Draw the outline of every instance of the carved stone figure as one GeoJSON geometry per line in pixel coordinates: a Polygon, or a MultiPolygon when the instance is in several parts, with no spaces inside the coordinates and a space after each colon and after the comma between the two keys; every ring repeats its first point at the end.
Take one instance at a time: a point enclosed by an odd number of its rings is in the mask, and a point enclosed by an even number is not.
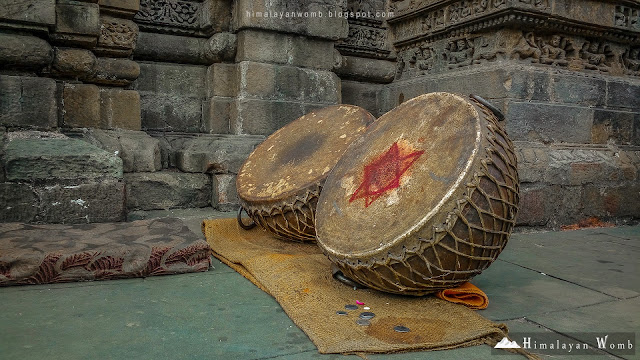
{"type": "Polygon", "coordinates": [[[566,56],[567,51],[564,49],[569,45],[566,39],[559,35],[552,35],[550,41],[542,41],[541,49],[540,62],[545,64],[556,65],[566,66],[568,63],[566,56]]]}
{"type": "Polygon", "coordinates": [[[488,6],[488,0],[474,0],[473,5],[474,13],[478,14],[483,12],[487,10],[488,6]]]}
{"type": "Polygon", "coordinates": [[[613,55],[609,49],[608,45],[596,42],[595,41],[591,42],[587,41],[584,44],[580,53],[581,58],[584,60],[584,65],[586,69],[599,70],[604,72],[608,72],[610,67],[607,63],[607,52],[611,58],[613,55]]]}
{"type": "Polygon", "coordinates": [[[500,57],[504,57],[506,54],[505,47],[505,43],[497,44],[491,42],[486,38],[481,36],[474,39],[474,46],[473,63],[476,64],[480,63],[484,60],[490,61],[495,60],[500,57]]]}
{"type": "Polygon", "coordinates": [[[417,68],[419,69],[421,74],[425,74],[431,70],[433,66],[434,61],[433,50],[429,47],[422,47],[417,51],[416,62],[417,68]]]}
{"type": "Polygon", "coordinates": [[[450,42],[446,49],[447,51],[446,56],[448,60],[448,68],[454,68],[466,66],[471,64],[473,60],[473,56],[474,50],[473,45],[469,43],[468,39],[458,39],[458,40],[450,42]]]}
{"type": "Polygon", "coordinates": [[[630,48],[623,54],[622,59],[623,65],[627,71],[630,75],[640,76],[640,48],[630,48]]]}
{"type": "Polygon", "coordinates": [[[540,62],[540,58],[542,52],[536,43],[534,34],[530,32],[525,34],[519,39],[518,43],[514,46],[512,51],[510,57],[516,59],[530,59],[532,63],[536,63],[540,62]]]}

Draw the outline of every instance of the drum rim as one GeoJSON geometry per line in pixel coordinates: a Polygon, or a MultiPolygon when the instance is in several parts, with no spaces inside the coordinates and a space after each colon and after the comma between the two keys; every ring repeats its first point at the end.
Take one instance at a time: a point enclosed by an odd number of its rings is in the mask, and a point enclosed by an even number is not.
{"type": "MultiPolygon", "coordinates": [[[[286,131],[290,124],[318,110],[334,107],[335,108],[345,107],[358,110],[363,116],[367,118],[368,123],[364,131],[360,135],[364,134],[368,129],[378,119],[367,110],[360,106],[349,104],[337,104],[326,106],[320,109],[312,111],[301,116],[282,127],[267,137],[264,141],[257,145],[250,155],[244,161],[238,171],[236,179],[236,184],[237,194],[240,201],[241,205],[266,208],[272,209],[278,205],[290,202],[291,199],[296,198],[305,197],[308,192],[323,186],[325,181],[330,173],[331,169],[323,174],[319,173],[316,177],[306,182],[306,184],[282,193],[277,196],[248,199],[242,192],[241,183],[242,179],[241,175],[251,156],[255,152],[260,148],[264,146],[267,141],[282,131],[286,131]]],[[[348,147],[347,146],[336,162],[343,156],[348,147]]]]}
{"type": "MultiPolygon", "coordinates": [[[[405,239],[424,229],[425,224],[439,214],[441,209],[449,203],[456,192],[467,190],[466,187],[461,185],[470,176],[474,176],[473,166],[480,158],[479,154],[483,143],[483,139],[482,132],[484,127],[482,121],[483,113],[475,101],[464,95],[455,93],[443,92],[434,92],[417,96],[403,103],[407,104],[411,102],[438,95],[452,96],[461,100],[462,102],[476,113],[475,122],[475,137],[473,150],[466,163],[464,168],[439,202],[424,216],[415,224],[405,231],[394,238],[388,241],[383,245],[371,250],[346,253],[337,251],[327,246],[320,236],[321,230],[316,226],[316,232],[317,242],[327,256],[345,261],[362,260],[358,258],[367,258],[362,263],[378,262],[374,259],[381,257],[388,258],[384,253],[397,246],[405,239]]],[[[394,110],[395,108],[379,117],[372,127],[379,123],[384,116],[394,110]]],[[[322,215],[316,214],[316,225],[319,217],[322,215]]],[[[434,226],[441,225],[438,221],[434,226]]],[[[323,202],[320,197],[319,205],[323,202]]],[[[449,218],[448,211],[445,219],[449,218]]],[[[443,221],[444,224],[449,221],[443,221]]]]}

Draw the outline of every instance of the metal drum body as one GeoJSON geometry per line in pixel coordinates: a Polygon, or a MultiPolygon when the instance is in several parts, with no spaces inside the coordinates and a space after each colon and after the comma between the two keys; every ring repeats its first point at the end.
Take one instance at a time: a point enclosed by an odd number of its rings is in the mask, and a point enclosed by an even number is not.
{"type": "Polygon", "coordinates": [[[372,115],[362,108],[351,105],[337,105],[323,108],[307,114],[288,124],[271,135],[252,152],[239,171],[236,183],[241,206],[254,222],[280,239],[299,241],[315,241],[315,211],[318,197],[329,172],[340,158],[350,143],[363,134],[367,128],[375,119],[372,115]]]}
{"type": "Polygon", "coordinates": [[[514,148],[494,113],[477,100],[448,93],[430,93],[407,101],[379,118],[366,134],[354,142],[329,175],[318,203],[316,224],[318,243],[330,260],[348,277],[369,287],[388,292],[415,295],[422,295],[459,285],[480,273],[494,261],[505,246],[514,225],[519,197],[519,186],[514,148]]]}

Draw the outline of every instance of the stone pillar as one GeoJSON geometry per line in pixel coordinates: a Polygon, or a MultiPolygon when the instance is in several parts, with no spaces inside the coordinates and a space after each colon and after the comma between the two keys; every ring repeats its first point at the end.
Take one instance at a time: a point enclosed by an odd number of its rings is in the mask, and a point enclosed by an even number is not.
{"type": "Polygon", "coordinates": [[[506,114],[506,129],[518,148],[522,190],[521,210],[518,217],[518,224],[555,226],[579,221],[590,216],[609,218],[640,218],[638,177],[640,142],[640,76],[640,8],[636,1],[511,0],[465,1],[389,0],[394,17],[388,20],[391,41],[397,54],[396,79],[380,92],[381,110],[387,111],[403,101],[426,92],[445,91],[479,95],[497,104],[506,114]]]}

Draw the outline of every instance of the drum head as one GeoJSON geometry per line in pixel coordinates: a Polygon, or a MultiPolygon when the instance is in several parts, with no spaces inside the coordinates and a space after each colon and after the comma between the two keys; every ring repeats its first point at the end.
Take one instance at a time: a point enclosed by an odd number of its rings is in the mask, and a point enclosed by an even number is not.
{"type": "Polygon", "coordinates": [[[237,176],[237,188],[240,199],[251,204],[267,204],[283,200],[296,195],[303,190],[324,180],[351,142],[363,134],[367,127],[376,119],[363,108],[351,105],[336,105],[317,110],[307,114],[288,124],[274,133],[255,149],[242,166],[237,176]]]}
{"type": "Polygon", "coordinates": [[[456,188],[467,185],[462,183],[464,176],[468,174],[481,142],[480,114],[470,102],[457,95],[446,93],[431,93],[414,98],[398,106],[378,119],[370,128],[366,134],[355,141],[335,167],[327,179],[319,199],[316,216],[316,228],[319,244],[327,252],[343,258],[357,259],[378,254],[401,243],[402,239],[423,227],[440,209],[456,188]]]}

